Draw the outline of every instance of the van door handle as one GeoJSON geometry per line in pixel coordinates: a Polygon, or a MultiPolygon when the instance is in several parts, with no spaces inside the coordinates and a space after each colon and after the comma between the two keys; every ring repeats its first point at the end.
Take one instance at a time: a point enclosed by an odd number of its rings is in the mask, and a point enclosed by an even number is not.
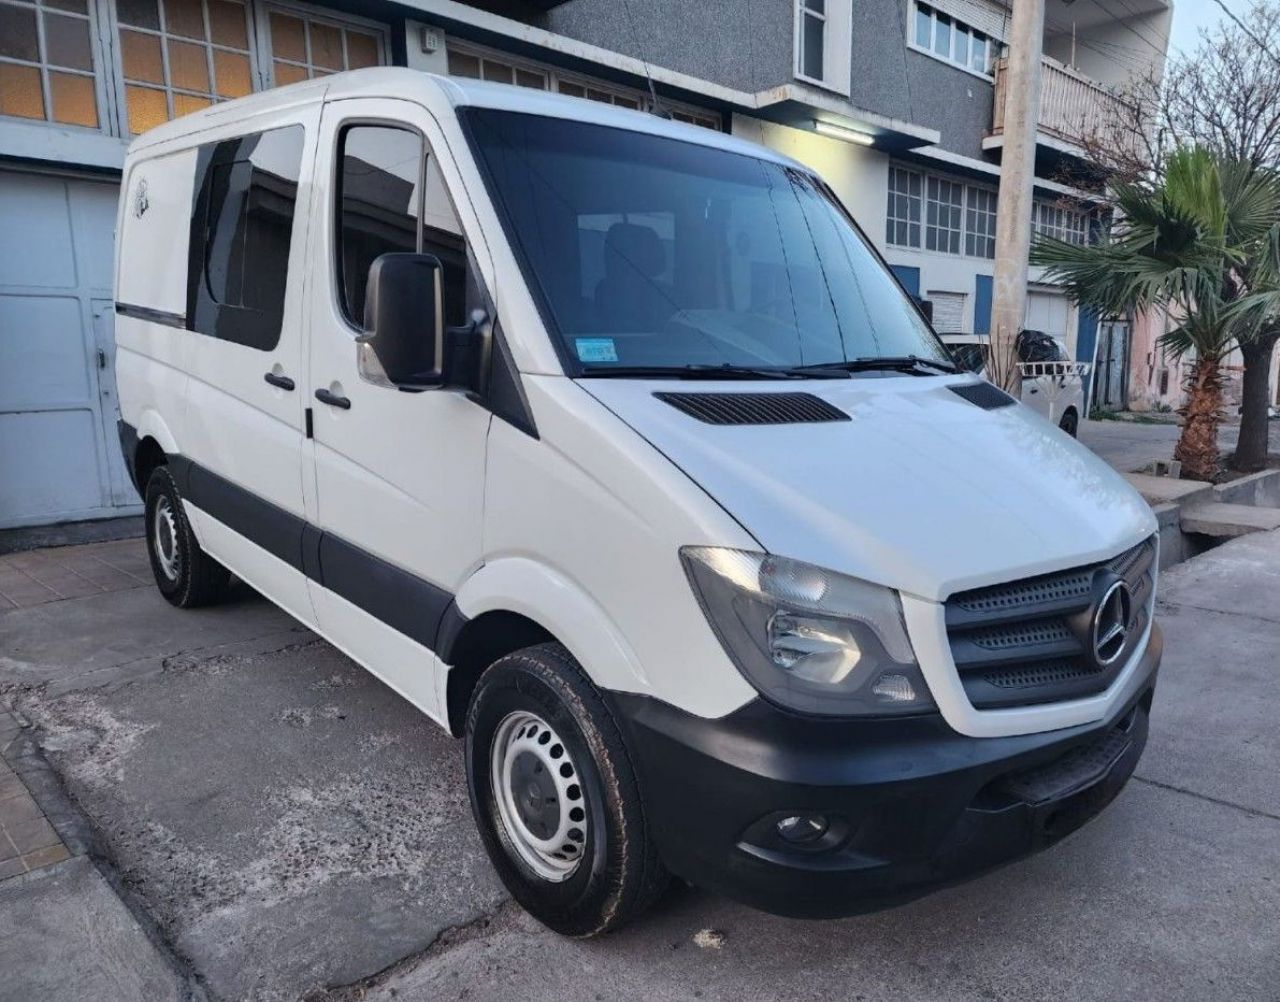
{"type": "Polygon", "coordinates": [[[351,409],[351,402],[349,398],[335,394],[326,388],[316,389],[315,394],[316,399],[326,404],[340,409],[347,410],[351,409]]]}
{"type": "Polygon", "coordinates": [[[289,377],[271,372],[264,373],[264,380],[269,384],[287,391],[294,391],[296,383],[289,377]]]}

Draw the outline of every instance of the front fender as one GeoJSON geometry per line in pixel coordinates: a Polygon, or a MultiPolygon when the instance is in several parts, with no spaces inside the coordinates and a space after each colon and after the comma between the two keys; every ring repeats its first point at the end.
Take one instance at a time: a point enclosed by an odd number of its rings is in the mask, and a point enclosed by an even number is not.
{"type": "Polygon", "coordinates": [[[492,610],[514,612],[536,622],[561,642],[585,669],[594,684],[607,689],[645,694],[650,692],[651,686],[632,647],[611,622],[605,610],[584,590],[561,572],[528,557],[504,557],[485,564],[465,582],[455,598],[456,608],[470,620],[492,610]]]}

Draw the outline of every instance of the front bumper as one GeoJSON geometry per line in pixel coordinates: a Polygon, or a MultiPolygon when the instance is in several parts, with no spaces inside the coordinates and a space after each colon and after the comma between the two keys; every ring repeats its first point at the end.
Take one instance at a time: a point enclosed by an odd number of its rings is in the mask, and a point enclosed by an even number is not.
{"type": "Polygon", "coordinates": [[[909,900],[1052,845],[1100,812],[1124,786],[1142,753],[1163,641],[1155,626],[1137,676],[1146,679],[1130,700],[1106,721],[1049,732],[1000,738],[971,738],[958,734],[937,715],[881,720],[829,720],[789,715],[758,699],[725,718],[709,722],[647,697],[613,693],[640,773],[647,819],[669,869],[688,881],[771,913],[801,917],[832,917],[870,911],[909,900]],[[821,814],[831,822],[827,835],[810,846],[789,845],[777,835],[777,820],[798,814],[821,814]]]}

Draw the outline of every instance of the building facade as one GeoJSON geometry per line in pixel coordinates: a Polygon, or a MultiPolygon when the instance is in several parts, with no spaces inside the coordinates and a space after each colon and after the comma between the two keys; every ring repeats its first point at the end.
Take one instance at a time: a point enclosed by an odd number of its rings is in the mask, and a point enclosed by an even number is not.
{"type": "MultiPolygon", "coordinates": [[[[115,429],[112,274],[115,208],[125,148],[132,137],[169,118],[264,89],[358,67],[392,64],[543,89],[665,114],[764,143],[820,170],[910,291],[931,301],[939,331],[988,331],[1002,145],[1003,52],[1011,9],[999,0],[641,0],[492,0],[468,4],[445,0],[295,2],[291,0],[0,0],[0,383],[0,528],[134,513],[139,504],[120,462],[115,429]]],[[[1171,0],[1048,0],[1033,228],[1072,240],[1087,240],[1098,219],[1097,198],[1069,181],[1079,174],[1080,141],[1127,77],[1163,68],[1171,0]]],[[[1031,274],[1026,325],[1058,335],[1077,358],[1092,361],[1102,333],[1119,377],[1099,386],[1123,400],[1128,392],[1129,332],[1124,322],[1081,316],[1062,293],[1031,274]]]]}

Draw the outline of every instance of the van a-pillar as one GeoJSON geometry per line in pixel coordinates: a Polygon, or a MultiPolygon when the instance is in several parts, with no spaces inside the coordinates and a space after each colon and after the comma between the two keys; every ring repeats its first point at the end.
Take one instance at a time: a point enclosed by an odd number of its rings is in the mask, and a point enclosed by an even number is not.
{"type": "Polygon", "coordinates": [[[1031,230],[1036,135],[1041,94],[1041,55],[1045,13],[1044,0],[1016,0],[1012,5],[1010,48],[1004,92],[1004,138],[999,188],[991,329],[991,354],[995,364],[992,373],[1015,398],[1021,397],[1021,374],[1017,364],[1015,340],[1024,323],[1031,230]]]}

